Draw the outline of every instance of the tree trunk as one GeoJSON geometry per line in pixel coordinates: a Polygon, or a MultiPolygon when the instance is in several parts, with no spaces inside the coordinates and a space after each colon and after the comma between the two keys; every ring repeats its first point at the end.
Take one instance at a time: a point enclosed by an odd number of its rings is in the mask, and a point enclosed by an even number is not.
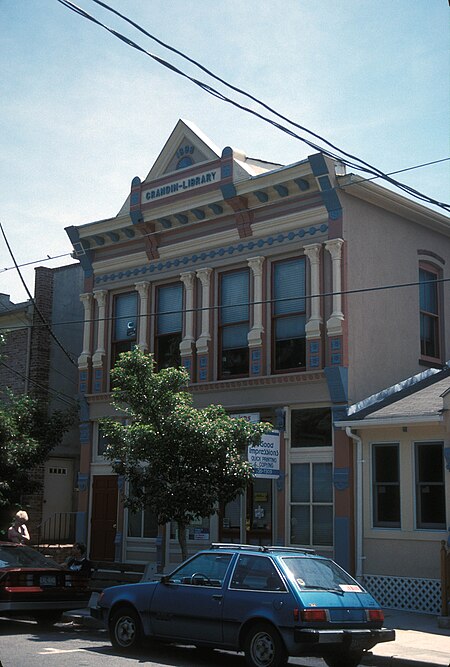
{"type": "Polygon", "coordinates": [[[187,547],[186,532],[186,524],[179,522],[177,522],[178,532],[178,539],[181,550],[182,558],[183,561],[187,559],[188,555],[187,547]]]}

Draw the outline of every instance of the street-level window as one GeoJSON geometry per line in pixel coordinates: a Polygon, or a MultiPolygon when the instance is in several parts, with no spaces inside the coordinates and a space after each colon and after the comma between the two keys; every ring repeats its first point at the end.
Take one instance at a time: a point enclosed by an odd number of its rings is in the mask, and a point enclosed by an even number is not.
{"type": "Polygon", "coordinates": [[[441,355],[440,348],[440,306],[439,293],[438,272],[428,265],[419,269],[419,281],[420,285],[419,289],[420,303],[420,332],[421,356],[429,359],[440,360],[441,355]]]}
{"type": "Polygon", "coordinates": [[[111,354],[111,366],[114,366],[120,353],[130,351],[136,343],[137,337],[138,296],[137,292],[133,291],[128,293],[118,294],[114,296],[113,305],[112,347],[111,354]]]}
{"type": "Polygon", "coordinates": [[[306,322],[305,275],[305,257],[278,262],[273,265],[273,274],[272,327],[272,372],[298,371],[306,366],[306,350],[305,327],[306,322]]]}
{"type": "Polygon", "coordinates": [[[156,295],[157,303],[156,334],[155,349],[155,359],[158,371],[164,368],[173,367],[177,368],[181,365],[180,346],[182,338],[183,314],[183,295],[182,284],[178,282],[173,284],[158,286],[156,295]]]}
{"type": "Polygon", "coordinates": [[[332,464],[325,462],[306,462],[291,464],[291,504],[290,508],[291,514],[290,518],[291,532],[290,538],[291,544],[307,547],[324,547],[333,545],[333,503],[332,464]]]}
{"type": "Polygon", "coordinates": [[[445,530],[447,525],[446,518],[443,442],[422,442],[415,444],[415,474],[416,496],[416,527],[420,529],[437,530],[445,530]]]}
{"type": "Polygon", "coordinates": [[[400,528],[401,524],[400,503],[400,478],[399,445],[396,443],[379,443],[372,446],[372,466],[373,472],[372,477],[373,497],[372,501],[373,507],[373,527],[400,528]]]}
{"type": "Polygon", "coordinates": [[[331,408],[315,408],[292,410],[291,415],[291,436],[290,438],[291,448],[316,447],[332,446],[332,429],[331,408]]]}
{"type": "Polygon", "coordinates": [[[222,274],[220,278],[219,340],[219,378],[224,379],[248,375],[249,369],[249,352],[248,343],[249,321],[249,270],[245,269],[222,274]]]}
{"type": "Polygon", "coordinates": [[[158,526],[156,514],[146,507],[145,509],[134,512],[128,510],[128,537],[149,538],[156,538],[158,534],[158,526]]]}

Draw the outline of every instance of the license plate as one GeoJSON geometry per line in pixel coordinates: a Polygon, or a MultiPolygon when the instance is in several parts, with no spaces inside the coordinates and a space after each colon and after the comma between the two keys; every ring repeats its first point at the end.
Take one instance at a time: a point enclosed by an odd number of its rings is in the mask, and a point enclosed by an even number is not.
{"type": "Polygon", "coordinates": [[[40,586],[43,587],[49,587],[56,586],[57,581],[55,576],[41,576],[40,579],[40,586]]]}

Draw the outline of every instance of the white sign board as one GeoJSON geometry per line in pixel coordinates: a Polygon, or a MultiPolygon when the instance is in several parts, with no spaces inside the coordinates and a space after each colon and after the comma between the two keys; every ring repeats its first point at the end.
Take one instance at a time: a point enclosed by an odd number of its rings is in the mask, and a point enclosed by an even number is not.
{"type": "Polygon", "coordinates": [[[256,478],[261,478],[278,479],[280,475],[280,432],[272,432],[267,434],[262,435],[260,444],[256,446],[252,446],[248,448],[248,460],[251,464],[256,478]]]}

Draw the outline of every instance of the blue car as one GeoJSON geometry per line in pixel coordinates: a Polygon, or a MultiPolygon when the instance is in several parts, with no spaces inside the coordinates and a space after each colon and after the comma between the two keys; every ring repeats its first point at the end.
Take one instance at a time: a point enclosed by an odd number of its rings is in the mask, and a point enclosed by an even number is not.
{"type": "Polygon", "coordinates": [[[227,544],[213,544],[210,549],[199,552],[160,580],[112,587],[104,590],[91,614],[108,626],[112,645],[120,651],[126,652],[140,647],[145,638],[192,645],[203,648],[243,651],[249,667],[281,667],[287,663],[289,656],[321,656],[329,667],[357,667],[366,651],[378,643],[395,640],[395,631],[381,627],[385,616],[375,599],[354,579],[333,561],[312,551],[293,548],[227,544]]]}

